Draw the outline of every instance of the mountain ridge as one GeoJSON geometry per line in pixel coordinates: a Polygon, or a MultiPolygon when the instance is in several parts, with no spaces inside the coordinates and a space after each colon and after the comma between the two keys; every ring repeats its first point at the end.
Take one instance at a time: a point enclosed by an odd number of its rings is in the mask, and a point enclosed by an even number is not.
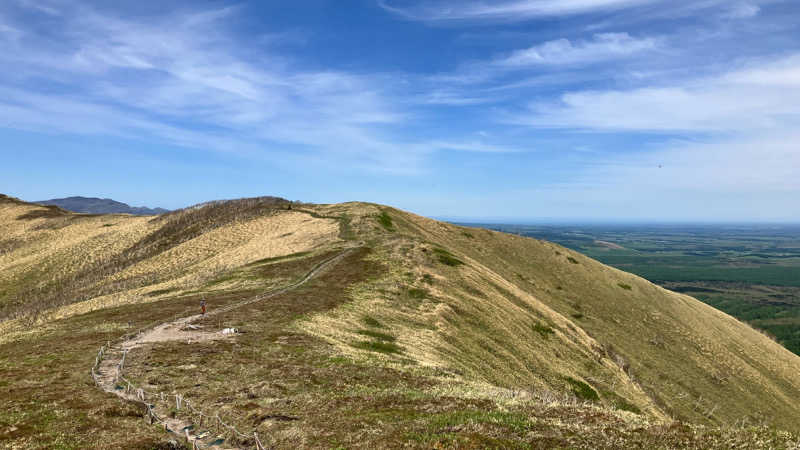
{"type": "Polygon", "coordinates": [[[97,214],[120,214],[143,215],[158,215],[171,211],[163,208],[133,207],[125,203],[108,198],[89,197],[76,196],[31,202],[44,205],[54,205],[66,210],[78,213],[97,214]]]}

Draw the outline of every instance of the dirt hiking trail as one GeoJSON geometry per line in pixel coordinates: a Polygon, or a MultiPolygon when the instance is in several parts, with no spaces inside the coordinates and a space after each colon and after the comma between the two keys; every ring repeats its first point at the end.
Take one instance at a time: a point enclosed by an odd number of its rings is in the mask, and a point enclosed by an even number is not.
{"type": "Polygon", "coordinates": [[[153,423],[161,424],[176,437],[176,443],[185,438],[195,448],[227,449],[244,448],[230,443],[226,436],[232,435],[240,440],[251,442],[249,448],[259,448],[258,438],[252,435],[245,435],[232,428],[215,416],[208,415],[192,407],[190,402],[182,398],[179,394],[163,392],[151,392],[136,387],[123,376],[125,362],[130,360],[132,351],[145,345],[164,342],[185,340],[189,342],[235,338],[237,332],[230,330],[205,331],[206,325],[195,325],[194,322],[227,312],[233,309],[274,297],[301,286],[335,264],[358,247],[350,247],[317,265],[301,279],[289,285],[209,312],[180,318],[160,324],[133,337],[114,344],[102,351],[101,359],[93,375],[98,387],[125,400],[143,404],[147,410],[146,417],[153,423]],[[168,415],[169,409],[182,407],[190,410],[193,421],[181,417],[173,418],[168,415]]]}

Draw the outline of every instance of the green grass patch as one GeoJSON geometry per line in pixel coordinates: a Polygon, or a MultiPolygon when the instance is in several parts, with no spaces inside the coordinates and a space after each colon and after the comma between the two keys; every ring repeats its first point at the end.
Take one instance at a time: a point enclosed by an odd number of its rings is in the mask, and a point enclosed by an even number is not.
{"type": "Polygon", "coordinates": [[[376,328],[384,328],[384,325],[376,319],[368,315],[364,315],[361,320],[365,325],[376,328]]]}
{"type": "Polygon", "coordinates": [[[464,264],[464,262],[460,260],[446,250],[439,248],[432,249],[437,256],[438,261],[443,264],[454,267],[459,266],[464,264]]]}
{"type": "Polygon", "coordinates": [[[410,298],[417,299],[423,299],[427,297],[428,291],[424,289],[414,288],[412,288],[408,290],[408,295],[410,298]]]}
{"type": "Polygon", "coordinates": [[[635,405],[622,398],[621,398],[613,403],[615,408],[637,414],[641,414],[641,410],[635,405]]]}
{"type": "Polygon", "coordinates": [[[525,433],[531,429],[531,423],[526,415],[519,413],[495,411],[485,411],[461,410],[442,413],[434,416],[430,419],[429,425],[438,429],[445,428],[449,428],[466,424],[490,424],[505,428],[515,433],[525,433]]]}
{"type": "Polygon", "coordinates": [[[365,350],[377,352],[387,354],[397,354],[402,353],[402,349],[397,345],[393,343],[389,342],[375,341],[360,341],[353,344],[352,343],[353,347],[365,350]]]}
{"type": "Polygon", "coordinates": [[[570,377],[566,377],[566,381],[571,385],[572,391],[577,397],[584,400],[593,401],[599,401],[599,396],[595,390],[585,382],[581,381],[575,379],[570,377]]]}
{"type": "Polygon", "coordinates": [[[554,334],[554,330],[550,326],[542,324],[537,322],[532,327],[533,331],[537,332],[538,333],[544,337],[550,337],[548,336],[554,334]]]}
{"type": "Polygon", "coordinates": [[[366,336],[374,338],[381,341],[389,342],[393,342],[397,339],[391,335],[386,333],[369,330],[362,329],[357,331],[357,333],[366,336]]]}
{"type": "Polygon", "coordinates": [[[383,211],[380,215],[377,216],[377,221],[382,227],[388,231],[395,231],[395,229],[392,218],[387,212],[383,211]]]}

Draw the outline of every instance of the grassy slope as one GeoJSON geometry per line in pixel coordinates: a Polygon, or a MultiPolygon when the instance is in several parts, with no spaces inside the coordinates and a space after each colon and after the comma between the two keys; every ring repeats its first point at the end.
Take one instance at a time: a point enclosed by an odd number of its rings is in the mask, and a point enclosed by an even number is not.
{"type": "MultiPolygon", "coordinates": [[[[456,446],[553,447],[726,447],[732,444],[784,448],[795,438],[766,428],[710,428],[665,420],[668,414],[697,423],[731,422],[745,417],[796,430],[790,417],[798,412],[785,399],[797,394],[797,361],[774,349],[777,345],[710,308],[547,243],[479,230],[468,230],[373,205],[351,204],[301,207],[309,219],[339,220],[341,238],[361,240],[367,247],[301,289],[220,317],[214,327],[238,326],[248,332],[232,342],[194,345],[171,343],[143,349],[129,360],[129,376],[151,388],[186,393],[195,405],[220,412],[240,429],[257,431],[274,445],[290,448],[300,443],[317,447],[456,446]],[[729,363],[734,371],[723,375],[719,365],[729,363]]],[[[245,258],[246,263],[207,276],[189,289],[156,289],[160,284],[143,288],[152,294],[133,297],[130,303],[49,321],[28,331],[7,334],[0,345],[0,395],[10,406],[0,411],[0,446],[27,448],[103,448],[116,441],[127,447],[155,448],[166,438],[136,416],[141,412],[95,390],[86,371],[100,342],[177,312],[193,312],[201,292],[216,306],[296,279],[337,246],[337,237],[325,233],[312,236],[289,257],[245,258]]],[[[193,235],[181,237],[185,226],[148,228],[133,245],[147,258],[162,256],[177,245],[191,245],[218,228],[225,214],[205,214],[186,223],[200,227],[193,235]]],[[[35,260],[30,234],[25,229],[6,244],[6,256],[20,249],[35,260]]],[[[10,224],[34,208],[8,200],[1,206],[0,217],[10,224]]],[[[262,204],[232,207],[239,222],[274,213],[262,204]]],[[[36,226],[64,220],[60,215],[35,222],[36,226]]],[[[103,222],[109,217],[73,219],[103,222]]],[[[318,226],[318,221],[300,222],[299,226],[318,226]]]]}
{"type": "MultiPolygon", "coordinates": [[[[524,334],[525,323],[543,315],[553,321],[562,348],[577,340],[570,331],[572,327],[584,329],[595,340],[583,342],[586,358],[579,363],[571,357],[566,365],[554,358],[529,370],[541,375],[543,366],[564,374],[581,374],[584,380],[603,391],[615,380],[608,371],[599,369],[610,361],[621,367],[631,385],[641,387],[652,404],[668,415],[700,422],[731,423],[739,420],[762,421],[795,431],[800,427],[796,399],[800,389],[800,358],[746,325],[690,297],[664,290],[640,278],[603,265],[595,261],[551,243],[483,230],[469,230],[394,211],[399,223],[413,236],[450,251],[467,264],[456,269],[438,266],[436,271],[450,281],[443,293],[465,305],[474,305],[476,296],[468,297],[464,286],[450,291],[453,280],[473,277],[470,272],[484,272],[481,279],[474,280],[471,287],[492,296],[492,305],[503,304],[495,300],[516,292],[510,285],[498,290],[496,274],[518,290],[515,295],[526,300],[524,307],[516,310],[506,309],[498,321],[493,315],[486,331],[479,326],[456,334],[466,341],[472,333],[477,333],[479,341],[490,342],[500,334],[501,320],[511,321],[519,329],[496,347],[515,348],[530,338],[530,333],[524,334]],[[557,319],[548,314],[549,308],[559,313],[557,319]],[[599,364],[590,366],[589,357],[599,364]]],[[[491,373],[497,378],[507,354],[495,361],[491,349],[479,355],[469,349],[477,348],[465,343],[458,354],[473,353],[482,366],[474,372],[491,373]]],[[[641,398],[621,391],[622,396],[642,407],[641,398]]],[[[509,367],[508,376],[519,378],[520,368],[519,364],[509,367]]]]}
{"type": "Polygon", "coordinates": [[[269,198],[207,205],[152,218],[122,215],[91,215],[67,213],[62,210],[22,203],[3,196],[0,200],[0,224],[5,232],[0,237],[0,269],[4,275],[0,282],[0,319],[19,318],[10,325],[27,327],[31,321],[39,322],[112,305],[155,300],[164,297],[158,293],[188,292],[224,272],[259,259],[310,250],[319,244],[334,241],[338,228],[336,221],[287,210],[284,202],[269,198]]]}

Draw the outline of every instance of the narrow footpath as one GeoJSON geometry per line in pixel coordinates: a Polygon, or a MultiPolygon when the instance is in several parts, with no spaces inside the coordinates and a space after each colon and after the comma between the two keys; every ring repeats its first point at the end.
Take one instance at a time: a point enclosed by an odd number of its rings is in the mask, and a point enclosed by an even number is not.
{"type": "Polygon", "coordinates": [[[213,331],[205,331],[203,325],[193,325],[196,321],[224,313],[230,310],[277,296],[301,286],[335,264],[356,248],[349,248],[318,264],[301,279],[293,284],[211,311],[204,316],[199,314],[172,320],[143,331],[132,337],[109,346],[104,346],[99,355],[98,363],[92,370],[93,377],[98,387],[125,400],[144,405],[146,412],[145,417],[153,423],[157,423],[175,436],[176,440],[186,439],[194,448],[229,449],[243,448],[231,444],[227,436],[255,442],[250,448],[262,448],[257,436],[245,434],[250,430],[237,430],[221,421],[218,417],[205,414],[191,405],[190,399],[186,399],[175,393],[145,391],[124,377],[124,365],[130,360],[132,351],[142,346],[158,342],[179,341],[195,342],[204,340],[235,339],[235,333],[225,333],[221,330],[213,331]],[[192,420],[184,417],[171,418],[167,413],[173,404],[177,409],[184,408],[189,409],[192,420]]]}

